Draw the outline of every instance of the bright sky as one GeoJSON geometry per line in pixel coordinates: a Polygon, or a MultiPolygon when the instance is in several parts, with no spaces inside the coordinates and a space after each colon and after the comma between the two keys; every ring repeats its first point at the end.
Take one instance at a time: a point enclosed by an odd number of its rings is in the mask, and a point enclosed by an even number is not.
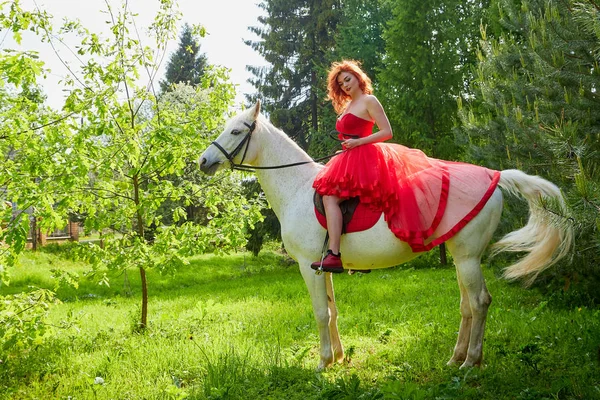
{"type": "MultiPolygon", "coordinates": [[[[264,59],[250,47],[244,44],[243,40],[257,40],[256,36],[248,30],[248,26],[258,26],[257,18],[263,11],[257,6],[258,0],[178,0],[179,9],[183,14],[178,31],[183,23],[200,24],[206,28],[208,35],[200,40],[201,51],[207,55],[209,63],[229,68],[231,81],[237,86],[236,104],[243,102],[243,93],[253,93],[254,89],[246,80],[252,76],[246,69],[246,65],[266,65],[264,59]]],[[[120,8],[121,0],[22,0],[20,5],[25,9],[33,9],[36,3],[39,8],[47,10],[54,18],[57,26],[64,18],[79,19],[86,28],[93,32],[106,32],[107,15],[101,12],[106,9],[107,1],[116,9],[120,8]]],[[[38,51],[47,68],[51,68],[51,73],[43,83],[49,105],[56,108],[61,107],[64,94],[61,90],[58,81],[69,73],[56,55],[49,44],[42,44],[32,35],[24,35],[21,49],[34,50],[38,51]]],[[[152,41],[148,39],[144,42],[143,32],[152,21],[158,9],[159,0],[129,0],[128,5],[132,11],[139,14],[136,20],[136,24],[141,35],[143,44],[152,45],[152,41]]],[[[69,43],[70,50],[56,42],[60,55],[75,67],[78,63],[70,53],[75,50],[75,43],[69,43]]],[[[158,75],[161,80],[164,76],[164,69],[171,53],[176,50],[178,43],[177,39],[170,43],[161,70],[158,75]]],[[[9,34],[0,46],[0,48],[18,48],[11,39],[9,34]]]]}

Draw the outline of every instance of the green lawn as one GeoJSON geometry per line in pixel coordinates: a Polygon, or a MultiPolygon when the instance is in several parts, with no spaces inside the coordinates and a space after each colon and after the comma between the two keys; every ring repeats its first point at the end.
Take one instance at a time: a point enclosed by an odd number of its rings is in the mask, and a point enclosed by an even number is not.
{"type": "Polygon", "coordinates": [[[0,288],[0,295],[28,290],[29,286],[54,288],[49,269],[62,268],[82,275],[79,289],[61,288],[56,293],[62,303],[52,308],[49,323],[55,326],[55,335],[26,352],[5,358],[0,365],[0,398],[25,399],[457,399],[600,399],[600,309],[561,307],[562,302],[498,279],[491,270],[484,271],[493,300],[488,319],[482,369],[461,370],[444,365],[451,355],[459,324],[459,294],[453,269],[411,269],[410,265],[361,275],[335,277],[340,330],[347,353],[347,362],[320,373],[314,370],[318,362],[318,337],[308,294],[297,268],[277,253],[268,252],[255,259],[247,254],[219,257],[209,255],[196,257],[174,276],[162,276],[149,271],[149,330],[137,333],[140,293],[137,271],[111,275],[111,287],[99,286],[82,276],[87,266],[44,253],[25,253],[20,267],[12,271],[12,286],[0,288]],[[93,382],[101,377],[103,384],[93,382]]]}

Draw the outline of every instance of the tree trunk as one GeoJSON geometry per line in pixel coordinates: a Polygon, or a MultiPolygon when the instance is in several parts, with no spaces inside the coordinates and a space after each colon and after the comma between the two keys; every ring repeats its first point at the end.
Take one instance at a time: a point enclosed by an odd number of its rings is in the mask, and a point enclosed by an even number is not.
{"type": "Polygon", "coordinates": [[[440,254],[440,261],[441,265],[445,266],[447,265],[447,261],[446,248],[445,243],[441,243],[439,246],[440,254]]]}
{"type": "Polygon", "coordinates": [[[141,280],[142,290],[142,305],[141,316],[140,329],[147,329],[147,323],[148,301],[148,293],[147,288],[146,273],[144,267],[139,267],[141,280]]]}
{"type": "MultiPolygon", "coordinates": [[[[144,330],[147,326],[148,296],[146,274],[144,267],[139,266],[141,282],[142,290],[142,302],[141,317],[140,328],[144,330]]],[[[137,232],[140,238],[144,239],[144,227],[143,218],[141,212],[139,208],[140,201],[139,200],[139,178],[137,174],[133,176],[134,198],[134,202],[137,207],[136,218],[137,216],[137,232]]]]}
{"type": "Polygon", "coordinates": [[[30,224],[31,226],[30,231],[31,229],[32,243],[32,249],[33,251],[37,251],[38,239],[37,216],[32,216],[30,224]]]}
{"type": "MultiPolygon", "coordinates": [[[[310,101],[311,113],[311,117],[312,131],[313,133],[318,131],[318,108],[317,87],[318,83],[317,80],[317,76],[314,66],[311,72],[311,97],[310,101]]],[[[312,138],[312,135],[308,135],[309,139],[306,144],[306,150],[310,145],[310,138],[312,138]]]]}

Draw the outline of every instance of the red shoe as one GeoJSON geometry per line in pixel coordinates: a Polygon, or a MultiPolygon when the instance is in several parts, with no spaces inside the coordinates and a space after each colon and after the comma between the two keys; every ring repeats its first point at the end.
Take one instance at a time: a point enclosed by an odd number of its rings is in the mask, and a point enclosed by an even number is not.
{"type": "Polygon", "coordinates": [[[321,261],[317,261],[311,264],[311,268],[315,270],[321,270],[322,265],[322,271],[327,272],[336,273],[340,273],[344,272],[343,265],[341,259],[341,254],[336,255],[335,256],[331,250],[328,250],[326,255],[322,262],[321,261]]]}

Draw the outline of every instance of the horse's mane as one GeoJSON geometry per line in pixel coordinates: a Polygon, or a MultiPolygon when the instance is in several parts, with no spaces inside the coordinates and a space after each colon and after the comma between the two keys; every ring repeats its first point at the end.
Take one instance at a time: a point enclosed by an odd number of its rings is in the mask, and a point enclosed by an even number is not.
{"type": "Polygon", "coordinates": [[[259,114],[257,121],[257,129],[261,129],[263,126],[271,132],[275,132],[279,136],[288,144],[292,146],[297,150],[303,154],[310,158],[310,156],[292,139],[281,129],[275,126],[263,115],[259,114]]]}

